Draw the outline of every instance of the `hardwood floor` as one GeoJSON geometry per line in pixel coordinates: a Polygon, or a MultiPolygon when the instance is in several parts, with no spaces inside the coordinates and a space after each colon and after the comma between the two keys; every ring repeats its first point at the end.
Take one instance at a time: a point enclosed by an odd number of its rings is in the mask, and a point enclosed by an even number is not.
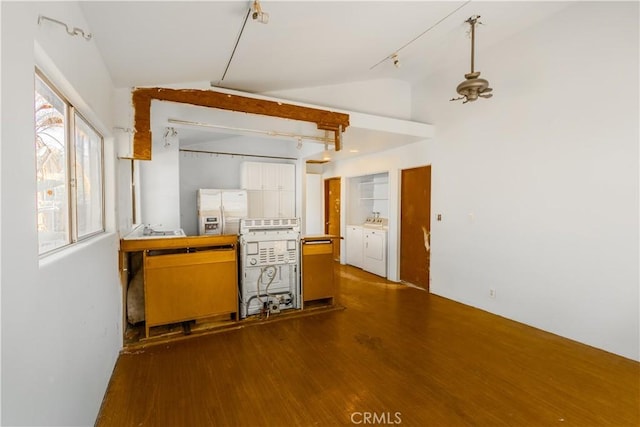
{"type": "Polygon", "coordinates": [[[336,265],[339,301],[345,309],[242,328],[139,349],[120,355],[99,415],[96,426],[285,426],[304,425],[399,424],[411,426],[640,426],[640,364],[413,288],[388,282],[357,269],[336,265]]]}

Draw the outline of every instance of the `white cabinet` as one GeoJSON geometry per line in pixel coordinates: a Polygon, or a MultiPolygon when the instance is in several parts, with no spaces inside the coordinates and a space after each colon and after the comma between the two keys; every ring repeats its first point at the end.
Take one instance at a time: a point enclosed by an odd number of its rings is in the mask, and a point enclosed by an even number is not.
{"type": "Polygon", "coordinates": [[[264,213],[263,200],[263,190],[247,190],[248,202],[248,218],[261,218],[265,217],[264,213]]]}
{"type": "Polygon", "coordinates": [[[363,268],[363,230],[362,226],[347,226],[346,235],[346,263],[359,268],[363,268]]]}
{"type": "Polygon", "coordinates": [[[275,190],[262,190],[263,198],[263,217],[268,218],[280,217],[279,212],[280,212],[279,205],[279,191],[275,190]]]}
{"type": "Polygon", "coordinates": [[[270,163],[256,163],[261,166],[261,182],[263,190],[279,190],[280,180],[280,164],[270,163]]]}
{"type": "Polygon", "coordinates": [[[280,190],[279,193],[279,213],[278,217],[287,218],[295,218],[295,191],[280,190]]]}
{"type": "Polygon", "coordinates": [[[259,192],[262,200],[255,202],[262,207],[255,210],[256,215],[250,215],[250,217],[259,218],[259,217],[270,218],[291,218],[295,217],[295,193],[291,191],[263,190],[259,192]]]}
{"type": "Polygon", "coordinates": [[[242,164],[241,175],[241,183],[242,189],[251,190],[262,190],[262,163],[254,162],[245,162],[242,164]]]}
{"type": "Polygon", "coordinates": [[[295,165],[291,164],[279,164],[277,170],[277,185],[279,190],[288,191],[295,192],[295,165]]]}
{"type": "Polygon", "coordinates": [[[251,162],[243,162],[241,176],[242,188],[248,190],[249,212],[249,218],[275,217],[288,218],[295,217],[295,165],[291,164],[251,162]]]}

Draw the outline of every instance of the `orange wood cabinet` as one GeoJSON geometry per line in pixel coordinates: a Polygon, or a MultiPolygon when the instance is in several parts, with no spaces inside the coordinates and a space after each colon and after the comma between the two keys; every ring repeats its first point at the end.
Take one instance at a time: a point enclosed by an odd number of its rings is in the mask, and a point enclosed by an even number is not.
{"type": "Polygon", "coordinates": [[[145,332],[148,337],[149,328],[154,326],[210,317],[217,315],[237,313],[237,272],[236,249],[213,249],[179,254],[153,255],[153,251],[144,251],[145,319],[146,323],[145,332]]]}
{"type": "Polygon", "coordinates": [[[334,236],[311,236],[302,239],[302,276],[303,298],[304,302],[312,301],[322,299],[330,299],[332,303],[335,295],[334,265],[333,254],[333,245],[337,243],[334,236]]]}
{"type": "Polygon", "coordinates": [[[237,236],[190,236],[185,238],[122,240],[121,249],[124,253],[143,250],[145,309],[145,336],[148,337],[150,327],[229,314],[231,318],[236,318],[238,309],[237,236]]]}

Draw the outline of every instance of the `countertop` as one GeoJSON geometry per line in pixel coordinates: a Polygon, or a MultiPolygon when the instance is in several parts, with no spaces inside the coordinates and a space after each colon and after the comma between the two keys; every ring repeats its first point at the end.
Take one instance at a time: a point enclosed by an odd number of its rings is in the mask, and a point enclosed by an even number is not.
{"type": "Polygon", "coordinates": [[[120,247],[122,251],[127,252],[150,250],[187,248],[196,248],[222,246],[231,246],[236,247],[238,240],[238,235],[225,235],[181,236],[145,236],[141,238],[137,238],[133,236],[126,238],[122,238],[120,242],[120,247]]]}
{"type": "Polygon", "coordinates": [[[303,243],[306,242],[310,242],[328,240],[335,240],[342,239],[342,237],[334,235],[324,234],[320,234],[322,235],[314,235],[302,236],[301,240],[303,243]]]}

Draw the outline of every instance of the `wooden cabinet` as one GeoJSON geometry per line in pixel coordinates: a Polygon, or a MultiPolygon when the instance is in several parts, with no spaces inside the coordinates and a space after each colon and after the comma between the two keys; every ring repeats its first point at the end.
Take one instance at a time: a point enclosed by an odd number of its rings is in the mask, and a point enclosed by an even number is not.
{"type": "Polygon", "coordinates": [[[165,254],[148,251],[144,252],[145,318],[146,323],[145,332],[148,337],[149,328],[154,326],[210,317],[221,314],[237,313],[237,266],[235,249],[211,249],[202,251],[177,254],[165,254]]]}
{"type": "Polygon", "coordinates": [[[145,310],[145,336],[149,337],[149,329],[155,326],[207,318],[220,315],[229,315],[231,319],[236,318],[238,309],[237,277],[237,236],[225,235],[221,236],[192,236],[181,238],[121,240],[121,251],[126,252],[143,251],[145,310]]]}
{"type": "Polygon", "coordinates": [[[332,236],[314,236],[302,238],[302,291],[304,303],[315,300],[328,299],[332,304],[336,293],[334,274],[333,245],[336,237],[332,236]]]}

